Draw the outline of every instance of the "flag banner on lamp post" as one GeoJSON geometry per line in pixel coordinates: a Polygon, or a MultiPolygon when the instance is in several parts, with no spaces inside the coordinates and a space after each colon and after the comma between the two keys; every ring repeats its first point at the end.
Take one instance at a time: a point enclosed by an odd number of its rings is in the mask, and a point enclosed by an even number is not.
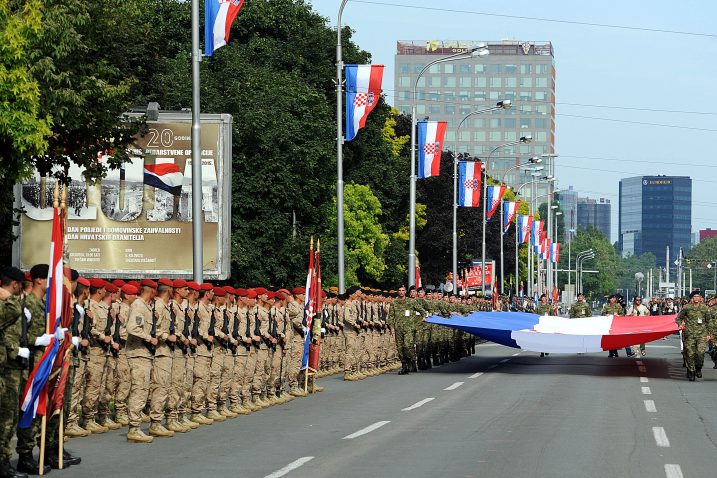
{"type": "Polygon", "coordinates": [[[519,203],[514,201],[504,201],[503,206],[503,232],[507,233],[510,225],[517,212],[519,203]]]}
{"type": "Polygon", "coordinates": [[[506,189],[506,186],[487,186],[486,191],[486,198],[487,202],[486,211],[486,220],[490,220],[493,214],[497,209],[501,201],[506,189]]]}
{"type": "Polygon", "coordinates": [[[213,55],[214,51],[221,47],[226,45],[229,39],[230,31],[231,27],[244,3],[244,0],[205,0],[205,55],[209,57],[213,55]]]}
{"type": "Polygon", "coordinates": [[[417,123],[418,143],[418,178],[423,179],[429,177],[438,176],[440,173],[440,162],[447,122],[437,121],[421,121],[417,123]]]}
{"type": "Polygon", "coordinates": [[[517,228],[519,232],[519,243],[529,243],[530,239],[531,228],[533,223],[533,218],[529,215],[518,215],[517,222],[517,228]]]}
{"type": "Polygon", "coordinates": [[[458,206],[469,207],[479,207],[482,184],[482,162],[473,162],[465,161],[459,163],[458,206]]]}
{"type": "Polygon", "coordinates": [[[345,66],[346,86],[346,127],[345,140],[350,141],[354,139],[360,129],[364,127],[368,116],[378,103],[381,94],[382,78],[384,69],[384,65],[358,65],[352,64],[345,66]]]}

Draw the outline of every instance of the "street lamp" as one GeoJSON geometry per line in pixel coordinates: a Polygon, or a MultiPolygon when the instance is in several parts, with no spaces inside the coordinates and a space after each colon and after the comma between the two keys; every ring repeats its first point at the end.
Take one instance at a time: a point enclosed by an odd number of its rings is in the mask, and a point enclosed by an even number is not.
{"type": "Polygon", "coordinates": [[[586,251],[580,255],[576,260],[577,265],[576,270],[576,281],[578,285],[578,292],[581,293],[583,292],[582,279],[582,271],[583,261],[592,259],[596,256],[594,252],[591,248],[590,250],[586,251]]]}
{"type": "MultiPolygon", "coordinates": [[[[554,231],[554,235],[553,240],[557,243],[558,235],[558,217],[564,214],[560,211],[555,211],[554,231]]],[[[559,264],[553,259],[551,253],[551,261],[554,261],[555,266],[553,266],[554,281],[554,285],[557,289],[558,284],[557,265],[559,264]]],[[[557,206],[553,206],[553,208],[557,208],[557,206]]]]}
{"type": "MultiPolygon", "coordinates": [[[[483,296],[485,296],[485,266],[486,244],[486,225],[487,183],[487,170],[492,156],[495,152],[504,147],[523,143],[524,144],[530,143],[533,140],[531,135],[521,137],[519,140],[505,143],[497,146],[490,151],[483,169],[483,203],[482,226],[482,250],[481,287],[483,296]]],[[[495,276],[495,271],[492,271],[493,276],[495,276]]]]}
{"type": "Polygon", "coordinates": [[[453,292],[457,295],[457,207],[457,202],[458,160],[457,156],[458,144],[458,136],[461,127],[468,118],[474,115],[481,114],[500,109],[508,109],[512,107],[511,99],[510,100],[498,101],[494,107],[487,108],[471,112],[464,117],[458,125],[456,132],[456,143],[453,156],[454,167],[453,178],[454,182],[453,187],[454,191],[453,204],[453,219],[452,254],[453,292]]]}
{"type": "Polygon", "coordinates": [[[417,76],[413,85],[412,92],[412,106],[411,117],[412,121],[411,130],[411,171],[410,184],[409,239],[408,268],[408,283],[409,287],[415,285],[416,260],[415,253],[416,195],[416,160],[415,156],[416,150],[415,138],[416,132],[416,94],[417,84],[422,74],[432,66],[439,63],[457,60],[469,59],[478,56],[484,56],[489,54],[488,48],[484,44],[469,50],[457,53],[437,59],[424,66],[417,76]]]}
{"type": "Polygon", "coordinates": [[[337,106],[336,115],[337,113],[337,238],[338,286],[339,295],[345,293],[345,286],[344,251],[345,247],[344,226],[344,200],[343,196],[344,188],[342,159],[344,138],[342,120],[343,114],[342,93],[343,85],[342,72],[343,68],[342,53],[342,36],[341,21],[343,10],[348,0],[342,0],[338,14],[337,23],[336,70],[337,74],[336,86],[337,106]]]}

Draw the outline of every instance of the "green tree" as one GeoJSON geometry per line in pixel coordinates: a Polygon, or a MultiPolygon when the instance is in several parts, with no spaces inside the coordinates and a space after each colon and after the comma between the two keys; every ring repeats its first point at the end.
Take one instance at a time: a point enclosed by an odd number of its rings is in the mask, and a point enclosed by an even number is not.
{"type": "Polygon", "coordinates": [[[717,273],[717,238],[709,238],[692,247],[687,256],[687,260],[683,265],[687,270],[692,269],[692,281],[694,288],[699,288],[702,290],[715,289],[717,273]]]}
{"type": "MultiPolygon", "coordinates": [[[[648,252],[639,256],[630,255],[620,259],[620,267],[617,284],[617,288],[630,291],[630,296],[636,295],[637,291],[637,283],[634,275],[639,272],[643,274],[646,279],[648,275],[649,269],[656,269],[656,259],[654,254],[648,252]]],[[[644,295],[647,285],[646,280],[641,283],[642,292],[644,295]]]]}
{"type": "MultiPolygon", "coordinates": [[[[378,219],[382,213],[381,204],[368,186],[351,183],[344,187],[344,212],[346,255],[345,276],[346,286],[365,284],[370,281],[376,283],[380,281],[386,269],[384,254],[386,248],[389,244],[389,236],[384,233],[378,219]]],[[[330,237],[336,237],[336,216],[335,211],[331,218],[331,226],[328,231],[330,237]]],[[[337,279],[333,274],[326,277],[329,283],[335,284],[337,279]]],[[[331,210],[336,211],[336,207],[331,210]]]]}
{"type": "MultiPolygon", "coordinates": [[[[586,295],[594,299],[601,298],[614,292],[618,283],[618,279],[621,269],[619,258],[608,238],[598,229],[592,226],[585,229],[579,229],[573,239],[571,246],[571,266],[575,268],[575,258],[578,253],[591,249],[595,252],[595,258],[583,261],[583,269],[590,270],[598,270],[598,273],[583,273],[583,288],[586,295]]],[[[559,265],[561,269],[567,269],[568,263],[567,250],[562,250],[559,265]]],[[[567,276],[559,276],[559,284],[567,280],[567,276]]]]}

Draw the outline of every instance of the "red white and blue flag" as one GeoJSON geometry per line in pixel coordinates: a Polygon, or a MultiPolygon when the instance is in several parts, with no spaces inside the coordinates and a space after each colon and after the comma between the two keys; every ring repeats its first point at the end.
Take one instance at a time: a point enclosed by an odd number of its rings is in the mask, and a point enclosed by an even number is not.
{"type": "Polygon", "coordinates": [[[515,201],[504,201],[503,206],[503,222],[504,234],[508,231],[510,225],[518,210],[519,203],[515,201]]]}
{"type": "Polygon", "coordinates": [[[215,50],[227,44],[229,38],[231,26],[243,5],[244,0],[205,0],[205,56],[212,56],[215,50]]]}
{"type": "Polygon", "coordinates": [[[519,232],[519,239],[518,239],[520,243],[528,243],[531,231],[531,227],[533,223],[533,218],[529,215],[518,215],[517,222],[517,229],[519,232]]]}
{"type": "Polygon", "coordinates": [[[486,191],[486,198],[487,202],[486,207],[486,220],[490,220],[490,219],[499,206],[506,189],[506,186],[487,186],[486,191]]]}
{"type": "Polygon", "coordinates": [[[418,143],[418,179],[436,176],[440,175],[440,162],[443,143],[447,125],[447,122],[437,121],[421,121],[417,123],[418,143]]]}
{"type": "Polygon", "coordinates": [[[469,207],[479,207],[480,201],[482,182],[482,162],[476,162],[462,161],[458,163],[459,174],[458,195],[458,206],[469,207]]]}
{"type": "Polygon", "coordinates": [[[313,239],[312,239],[306,283],[305,287],[304,304],[304,322],[306,329],[304,339],[304,349],[302,357],[302,361],[301,370],[305,370],[308,366],[309,362],[309,353],[311,341],[311,334],[313,318],[315,313],[315,306],[314,297],[315,293],[314,289],[316,286],[316,280],[314,272],[314,258],[313,239]]]}
{"type": "Polygon", "coordinates": [[[178,165],[172,162],[167,162],[153,164],[145,164],[144,169],[144,184],[161,189],[176,196],[180,196],[183,180],[183,176],[178,165]]]}
{"type": "Polygon", "coordinates": [[[381,93],[381,88],[384,65],[345,65],[346,87],[346,127],[345,140],[350,141],[354,139],[360,129],[364,127],[368,116],[378,103],[381,93]]]}
{"type": "Polygon", "coordinates": [[[559,262],[560,247],[560,243],[554,241],[551,245],[551,256],[552,262],[557,263],[559,262]]]}
{"type": "Polygon", "coordinates": [[[540,252],[541,237],[543,230],[543,221],[539,220],[534,220],[532,224],[531,236],[531,240],[534,248],[534,253],[539,254],[540,252]]]}
{"type": "MultiPolygon", "coordinates": [[[[37,414],[45,415],[48,399],[48,382],[60,345],[57,339],[53,337],[29,376],[21,398],[21,406],[22,416],[19,421],[19,428],[28,428],[37,414]]],[[[54,207],[51,244],[50,249],[50,265],[48,275],[46,298],[46,317],[49,322],[49,328],[46,323],[46,332],[54,334],[60,324],[63,307],[63,261],[62,257],[63,239],[63,229],[59,209],[54,207]]],[[[24,316],[20,319],[25,320],[24,316]]]]}

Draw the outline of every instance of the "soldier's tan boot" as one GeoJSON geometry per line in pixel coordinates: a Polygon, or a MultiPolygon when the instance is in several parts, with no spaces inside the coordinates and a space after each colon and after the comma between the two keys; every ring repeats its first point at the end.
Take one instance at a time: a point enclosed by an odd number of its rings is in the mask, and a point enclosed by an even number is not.
{"type": "Polygon", "coordinates": [[[268,403],[267,402],[263,400],[261,396],[258,395],[253,397],[253,401],[257,409],[262,409],[267,407],[268,403]]]}
{"type": "Polygon", "coordinates": [[[85,430],[86,430],[93,434],[98,434],[107,432],[109,429],[105,427],[100,425],[94,420],[90,420],[85,423],[85,430]]]}
{"type": "Polygon", "coordinates": [[[233,405],[230,410],[238,415],[247,415],[251,413],[251,411],[243,407],[241,403],[238,402],[233,405]]]}
{"type": "Polygon", "coordinates": [[[194,429],[199,428],[200,424],[192,421],[186,417],[182,417],[181,424],[192,429],[194,429]]]}
{"type": "Polygon", "coordinates": [[[180,424],[177,420],[170,420],[167,424],[166,429],[173,432],[178,433],[185,433],[187,432],[191,429],[180,424]]]}
{"type": "Polygon", "coordinates": [[[82,428],[76,423],[72,423],[67,426],[64,431],[64,435],[68,437],[85,437],[90,435],[91,433],[83,428],[82,428]]]}
{"type": "Polygon", "coordinates": [[[128,415],[124,414],[120,414],[116,416],[115,421],[117,423],[122,426],[126,426],[129,424],[129,420],[128,415]]]}
{"type": "Polygon", "coordinates": [[[238,416],[238,414],[232,411],[228,408],[225,406],[218,412],[222,415],[228,418],[234,418],[238,416]]]}
{"type": "Polygon", "coordinates": [[[226,421],[226,417],[222,415],[218,412],[216,410],[212,410],[207,413],[207,418],[214,420],[216,422],[226,421]]]}
{"type": "Polygon", "coordinates": [[[145,434],[141,431],[139,427],[130,427],[127,436],[127,442],[144,443],[153,443],[154,438],[145,434]]]}
{"type": "Polygon", "coordinates": [[[122,425],[116,422],[109,417],[106,418],[100,422],[102,426],[106,427],[110,430],[114,430],[122,428],[122,425]]]}
{"type": "Polygon", "coordinates": [[[150,422],[150,418],[148,415],[143,412],[141,412],[141,422],[144,423],[148,423],[150,422]]]}
{"type": "Polygon", "coordinates": [[[258,411],[261,407],[257,405],[254,401],[255,400],[247,400],[243,402],[244,409],[245,408],[251,412],[258,411]]]}
{"type": "Polygon", "coordinates": [[[192,416],[191,421],[200,425],[210,425],[214,423],[214,420],[208,418],[201,414],[195,414],[193,415],[192,416]]]}
{"type": "Polygon", "coordinates": [[[160,422],[153,422],[149,429],[149,435],[155,437],[170,437],[174,436],[174,432],[169,430],[163,426],[160,422]]]}
{"type": "Polygon", "coordinates": [[[312,391],[315,392],[320,392],[324,391],[324,387],[320,386],[316,384],[315,383],[312,387],[312,391]]]}

